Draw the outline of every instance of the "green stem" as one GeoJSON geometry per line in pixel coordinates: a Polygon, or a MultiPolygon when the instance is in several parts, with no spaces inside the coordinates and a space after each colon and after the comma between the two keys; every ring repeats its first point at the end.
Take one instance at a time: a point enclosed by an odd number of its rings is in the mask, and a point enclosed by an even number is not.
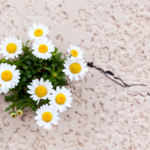
{"type": "Polygon", "coordinates": [[[14,106],[13,108],[13,113],[14,111],[14,106]]]}
{"type": "Polygon", "coordinates": [[[25,106],[21,108],[22,110],[26,107],[25,106]]]}

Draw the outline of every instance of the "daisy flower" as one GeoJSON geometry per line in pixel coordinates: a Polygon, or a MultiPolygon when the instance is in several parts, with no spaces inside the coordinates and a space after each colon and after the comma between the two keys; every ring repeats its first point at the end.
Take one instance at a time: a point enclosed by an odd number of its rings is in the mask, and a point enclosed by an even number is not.
{"type": "Polygon", "coordinates": [[[54,45],[53,45],[51,40],[47,40],[49,39],[46,37],[43,38],[38,40],[34,42],[32,46],[33,52],[32,52],[35,56],[39,58],[46,59],[50,58],[52,56],[51,52],[54,52],[55,48],[54,45]]]}
{"type": "Polygon", "coordinates": [[[8,37],[10,38],[6,38],[4,39],[6,40],[2,41],[2,45],[0,45],[0,47],[2,50],[1,49],[0,53],[2,53],[6,58],[7,59],[11,58],[14,59],[14,57],[18,57],[18,55],[22,53],[22,41],[16,37],[8,37]]]}
{"type": "Polygon", "coordinates": [[[58,120],[60,120],[59,116],[58,118],[58,114],[59,114],[53,106],[50,106],[47,104],[42,106],[36,111],[37,116],[35,116],[35,120],[37,120],[37,124],[40,126],[44,126],[44,129],[52,129],[52,125],[51,124],[57,125],[58,124],[58,120]]]}
{"type": "Polygon", "coordinates": [[[68,58],[65,62],[64,67],[66,68],[62,70],[64,71],[63,72],[67,75],[69,75],[69,79],[72,81],[75,77],[75,80],[79,80],[79,76],[82,77],[83,77],[83,76],[88,70],[88,68],[86,68],[87,63],[85,63],[85,60],[81,59],[77,59],[73,60],[70,58],[68,58]]]}
{"type": "Polygon", "coordinates": [[[16,70],[16,66],[14,65],[10,66],[12,65],[6,63],[2,63],[0,67],[0,81],[1,87],[3,92],[6,93],[9,91],[7,90],[13,88],[17,85],[18,85],[20,77],[20,73],[19,70],[16,70]]]}
{"type": "Polygon", "coordinates": [[[64,86],[60,89],[59,85],[58,87],[57,85],[56,91],[54,90],[51,91],[52,95],[50,97],[50,104],[56,108],[56,110],[60,110],[58,111],[62,112],[67,110],[66,106],[67,107],[71,107],[72,99],[71,95],[72,95],[70,91],[71,90],[66,89],[64,86]]]}
{"type": "Polygon", "coordinates": [[[27,86],[29,90],[26,92],[32,95],[29,97],[33,98],[34,101],[37,101],[37,105],[41,99],[44,99],[45,100],[49,98],[50,96],[51,91],[53,87],[51,82],[48,81],[50,80],[46,80],[45,83],[43,78],[41,78],[40,81],[37,79],[34,80],[30,83],[32,84],[27,86]]]}
{"type": "Polygon", "coordinates": [[[2,85],[0,83],[0,94],[3,92],[1,87],[2,85]]]}
{"type": "Polygon", "coordinates": [[[33,28],[29,28],[28,34],[31,39],[37,40],[42,38],[48,34],[49,33],[48,28],[46,25],[44,28],[44,24],[39,23],[39,24],[34,23],[33,26],[33,28]]]}
{"type": "Polygon", "coordinates": [[[3,89],[1,83],[0,86],[0,95],[2,92],[6,94],[7,92],[8,94],[9,89],[7,87],[5,90],[3,89]]]}
{"type": "Polygon", "coordinates": [[[72,44],[68,50],[68,52],[72,55],[71,58],[72,59],[82,59],[83,57],[83,51],[78,47],[73,45],[72,44]]]}

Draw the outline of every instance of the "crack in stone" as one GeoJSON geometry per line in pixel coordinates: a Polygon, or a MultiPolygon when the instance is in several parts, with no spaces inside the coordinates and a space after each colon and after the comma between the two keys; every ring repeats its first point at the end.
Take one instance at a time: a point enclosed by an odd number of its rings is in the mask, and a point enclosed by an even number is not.
{"type": "Polygon", "coordinates": [[[97,67],[92,64],[94,63],[87,62],[87,66],[92,67],[90,68],[94,68],[100,71],[101,72],[107,77],[114,82],[122,86],[122,87],[126,87],[139,86],[147,86],[149,85],[141,84],[133,84],[129,85],[127,84],[121,79],[117,77],[115,77],[114,73],[113,73],[110,71],[105,71],[101,68],[97,68],[97,67]],[[120,81],[118,81],[114,80],[116,79],[120,81]]]}

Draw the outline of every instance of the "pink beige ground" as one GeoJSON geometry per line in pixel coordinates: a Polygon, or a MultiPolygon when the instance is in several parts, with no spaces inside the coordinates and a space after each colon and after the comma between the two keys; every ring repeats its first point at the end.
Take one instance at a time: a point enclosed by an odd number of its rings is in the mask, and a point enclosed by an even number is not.
{"type": "MultiPolygon", "coordinates": [[[[86,76],[78,81],[70,82],[68,88],[70,88],[73,94],[73,99],[72,108],[61,114],[58,126],[54,126],[51,131],[45,130],[41,127],[38,127],[33,119],[35,115],[29,108],[25,109],[25,116],[14,119],[10,118],[9,113],[4,111],[8,104],[4,100],[4,95],[0,94],[0,150],[150,150],[150,85],[150,0],[0,0],[0,41],[5,37],[12,36],[19,36],[24,43],[29,39],[27,33],[28,29],[34,23],[42,23],[49,27],[49,37],[60,51],[66,53],[68,47],[72,44],[80,46],[84,52],[84,56],[87,62],[93,62],[95,66],[102,68],[106,71],[108,70],[112,72],[118,77],[128,84],[145,84],[148,86],[133,86],[130,88],[125,88],[117,84],[109,79],[97,70],[89,68],[89,71],[86,76]]],[[[4,57],[0,54],[0,58],[4,57]]]]}

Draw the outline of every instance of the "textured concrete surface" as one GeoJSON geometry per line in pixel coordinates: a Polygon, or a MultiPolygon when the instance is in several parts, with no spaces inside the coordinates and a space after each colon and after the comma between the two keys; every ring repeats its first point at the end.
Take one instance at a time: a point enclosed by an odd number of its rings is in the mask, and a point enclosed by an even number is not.
{"type": "Polygon", "coordinates": [[[10,119],[8,112],[3,112],[8,103],[4,102],[4,95],[0,95],[0,150],[90,150],[150,150],[150,95],[150,69],[149,65],[150,61],[150,0],[0,0],[0,41],[6,36],[19,36],[24,43],[28,38],[27,32],[29,27],[34,23],[42,23],[48,26],[50,31],[49,36],[55,46],[61,51],[66,53],[68,47],[72,44],[80,46],[83,50],[86,61],[92,61],[96,66],[112,72],[118,77],[128,84],[145,84],[148,86],[133,86],[124,88],[109,79],[101,73],[90,67],[87,76],[76,82],[69,82],[69,86],[73,94],[74,100],[72,104],[72,108],[60,115],[61,119],[58,126],[53,126],[53,130],[48,131],[38,127],[33,119],[35,115],[31,110],[26,109],[25,114],[22,118],[10,119]]]}

